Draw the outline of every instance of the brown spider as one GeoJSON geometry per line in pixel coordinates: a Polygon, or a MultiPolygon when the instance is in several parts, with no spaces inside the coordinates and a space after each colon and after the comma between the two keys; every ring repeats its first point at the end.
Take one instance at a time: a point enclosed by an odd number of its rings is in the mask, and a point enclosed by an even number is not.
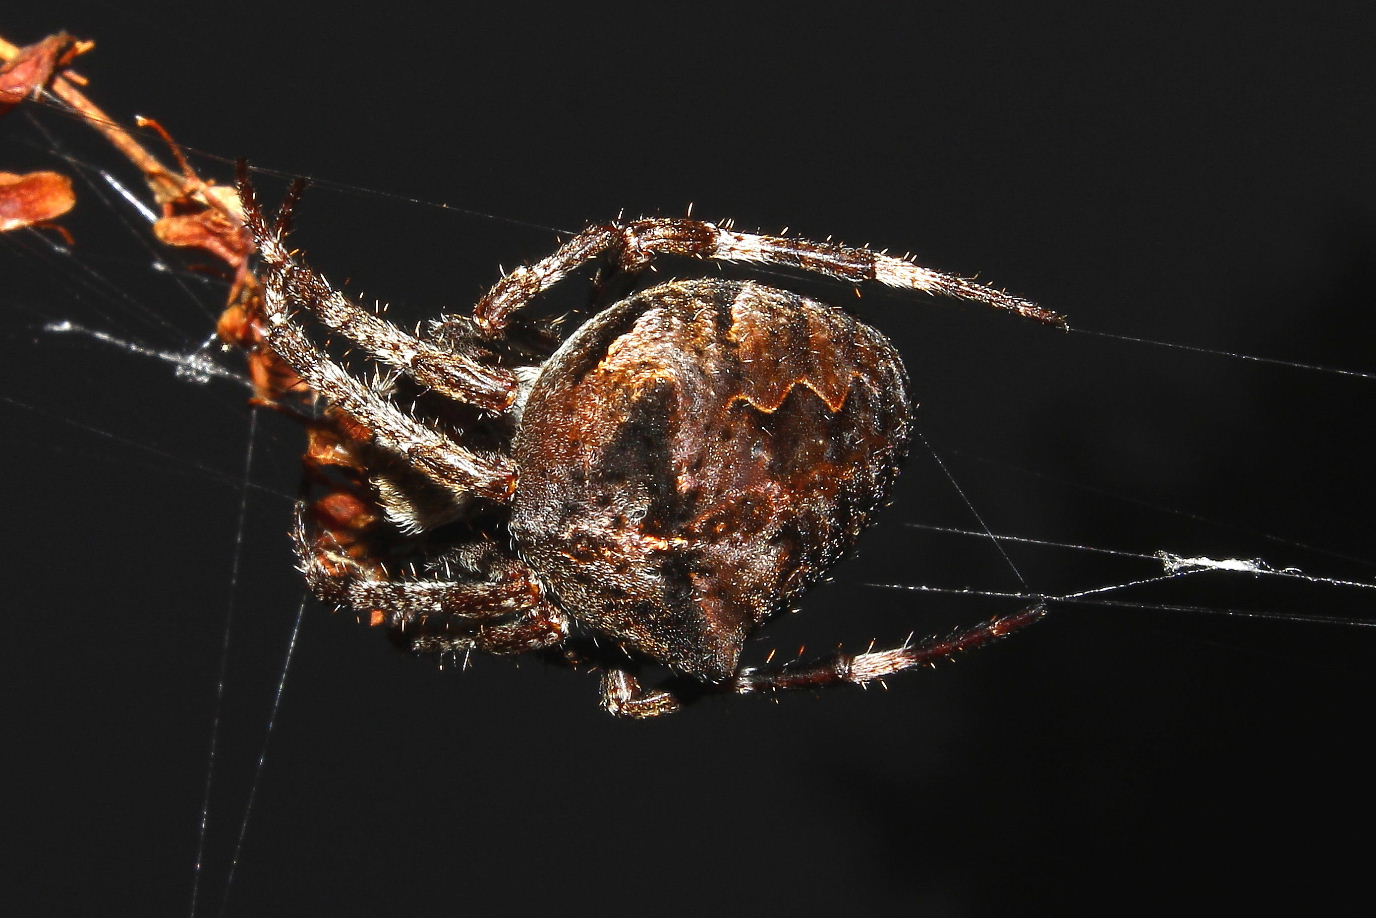
{"type": "Polygon", "coordinates": [[[953,295],[1061,326],[1062,317],[999,291],[867,249],[748,233],[694,219],[651,219],[591,226],[546,258],[502,276],[468,316],[447,316],[414,335],[355,305],[283,246],[299,184],[269,225],[241,163],[239,188],[245,219],[263,261],[265,343],[328,407],[314,425],[308,467],[333,484],[326,499],[298,507],[297,550],[308,584],[322,599],[351,606],[418,652],[537,652],[570,663],[590,662],[602,669],[602,705],[612,714],[641,718],[670,713],[705,692],[752,693],[871,681],[989,643],[1042,617],[1040,606],[991,620],[946,638],[777,666],[741,667],[741,647],[754,630],[819,579],[856,541],[891,487],[907,450],[911,411],[904,365],[887,338],[838,308],[760,283],[715,279],[670,281],[616,302],[561,341],[515,315],[525,304],[587,262],[609,257],[620,270],[639,270],[660,253],[797,268],[842,280],[953,295]],[[370,385],[353,375],[308,339],[292,313],[305,312],[393,371],[370,385]],[[675,675],[659,688],[642,688],[635,671],[644,663],[662,664],[675,675]]]}

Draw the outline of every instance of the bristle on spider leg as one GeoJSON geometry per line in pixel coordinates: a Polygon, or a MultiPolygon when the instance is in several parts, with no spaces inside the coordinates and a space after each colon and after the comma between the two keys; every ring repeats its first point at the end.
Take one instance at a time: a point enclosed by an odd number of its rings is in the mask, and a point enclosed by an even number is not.
{"type": "Polygon", "coordinates": [[[309,183],[304,177],[297,177],[292,182],[278,210],[275,220],[273,230],[278,239],[284,238],[291,232],[294,222],[295,211],[309,183]]]}

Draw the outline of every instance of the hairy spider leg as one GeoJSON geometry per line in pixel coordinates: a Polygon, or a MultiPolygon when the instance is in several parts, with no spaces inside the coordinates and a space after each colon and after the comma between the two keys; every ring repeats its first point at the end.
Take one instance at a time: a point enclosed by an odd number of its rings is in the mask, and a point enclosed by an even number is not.
{"type": "MultiPolygon", "coordinates": [[[[920,666],[932,666],[959,653],[984,647],[1016,631],[1036,623],[1046,614],[1044,606],[1034,605],[1011,615],[994,618],[944,638],[931,638],[916,644],[905,643],[898,647],[855,654],[836,653],[808,663],[742,668],[731,678],[717,685],[703,684],[699,690],[712,693],[756,694],[848,684],[864,685],[920,666]]],[[[683,707],[683,700],[666,688],[644,690],[634,675],[615,669],[605,674],[602,683],[602,706],[613,715],[642,719],[675,712],[683,707]]]]}
{"type": "Polygon", "coordinates": [[[543,600],[538,604],[523,612],[512,621],[479,624],[471,633],[441,633],[424,624],[412,638],[410,645],[412,650],[419,653],[465,653],[471,650],[499,655],[514,655],[550,649],[560,646],[567,640],[570,626],[568,618],[549,602],[543,600]]]}
{"type": "Polygon", "coordinates": [[[684,706],[684,700],[666,688],[643,689],[639,679],[627,671],[619,669],[610,669],[603,673],[601,684],[601,704],[604,710],[615,716],[636,719],[645,719],[679,712],[684,706]]]}
{"type": "MultiPolygon", "coordinates": [[[[272,227],[268,226],[244,169],[240,172],[240,191],[248,226],[264,259],[267,341],[319,395],[369,429],[378,441],[398,452],[434,480],[460,493],[475,492],[500,499],[508,497],[516,479],[508,463],[478,457],[379,399],[314,347],[290,320],[287,304],[303,304],[323,322],[414,379],[451,397],[499,412],[509,408],[516,395],[515,377],[507,371],[483,367],[422,342],[346,300],[318,274],[296,263],[282,245],[301,186],[295,185],[272,227]]],[[[568,617],[543,598],[542,589],[528,566],[508,558],[496,579],[458,581],[446,579],[388,580],[365,568],[344,551],[331,551],[332,530],[312,539],[305,521],[308,508],[300,504],[295,532],[296,549],[309,587],[320,597],[376,613],[382,623],[412,636],[414,650],[449,652],[472,649],[497,654],[524,653],[562,644],[569,631],[568,617]]]]}
{"type": "Polygon", "coordinates": [[[281,215],[271,228],[267,224],[245,170],[241,166],[240,191],[246,222],[264,260],[264,312],[269,346],[298,373],[316,393],[369,429],[380,444],[394,451],[434,481],[459,495],[474,494],[505,502],[516,487],[514,463],[503,457],[479,454],[466,449],[451,438],[403,413],[332,361],[307,339],[291,318],[291,307],[303,305],[313,310],[312,299],[321,293],[316,275],[293,261],[281,241],[290,213],[290,198],[285,219],[281,215]]]}
{"type": "Polygon", "coordinates": [[[477,324],[489,335],[499,335],[514,312],[584,263],[614,252],[622,269],[636,271],[648,265],[655,255],[669,254],[799,269],[854,283],[871,281],[895,288],[942,294],[981,303],[1061,328],[1068,327],[1064,317],[1027,300],[961,277],[931,270],[910,261],[862,248],[796,238],[738,232],[709,222],[686,218],[653,218],[624,223],[594,224],[568,241],[553,254],[530,265],[517,268],[500,278],[474,309],[477,324]]]}
{"type": "Polygon", "coordinates": [[[320,551],[318,543],[312,541],[306,523],[307,507],[299,502],[293,535],[305,580],[315,594],[325,600],[381,613],[382,620],[373,622],[409,633],[416,651],[439,652],[472,649],[501,654],[520,653],[556,645],[568,637],[568,617],[543,598],[543,590],[529,567],[515,558],[502,558],[494,579],[478,580],[424,579],[386,580],[371,576],[347,556],[320,551]]]}
{"type": "Polygon", "coordinates": [[[504,412],[514,403],[520,390],[515,374],[506,368],[483,365],[466,356],[414,336],[372,312],[357,305],[333,287],[321,274],[293,259],[283,244],[300,190],[296,185],[279,212],[274,229],[259,234],[264,221],[249,218],[249,212],[262,213],[246,171],[239,174],[239,189],[246,217],[263,260],[280,271],[291,266],[300,301],[323,325],[349,339],[379,361],[403,371],[416,382],[450,398],[491,411],[504,412]]]}

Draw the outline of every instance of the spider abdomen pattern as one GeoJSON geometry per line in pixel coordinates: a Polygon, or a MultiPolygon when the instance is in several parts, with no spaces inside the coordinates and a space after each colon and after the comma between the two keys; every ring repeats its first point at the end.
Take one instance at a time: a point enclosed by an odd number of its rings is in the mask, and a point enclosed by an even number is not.
{"type": "Polygon", "coordinates": [[[510,529],[520,553],[566,613],[637,653],[709,682],[725,681],[736,672],[743,642],[754,629],[820,578],[855,542],[886,495],[907,452],[911,415],[906,374],[898,353],[883,335],[836,307],[762,284],[711,279],[665,283],[623,300],[578,329],[545,364],[530,394],[513,445],[518,484],[512,497],[510,529]]]}

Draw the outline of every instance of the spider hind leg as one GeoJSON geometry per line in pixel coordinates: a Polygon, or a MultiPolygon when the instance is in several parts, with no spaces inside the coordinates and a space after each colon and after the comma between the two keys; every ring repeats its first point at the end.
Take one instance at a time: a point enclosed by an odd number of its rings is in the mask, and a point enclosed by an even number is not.
{"type": "Polygon", "coordinates": [[[944,638],[932,638],[916,643],[907,642],[897,647],[854,654],[836,653],[811,662],[740,668],[732,678],[720,684],[703,684],[690,694],[667,686],[645,690],[635,676],[622,669],[608,669],[602,680],[602,706],[613,715],[642,720],[678,711],[700,694],[772,694],[788,690],[814,689],[847,684],[863,686],[923,666],[933,666],[962,652],[985,647],[1006,636],[1040,621],[1045,615],[1045,607],[1037,604],[1010,615],[998,617],[956,632],[944,638]]]}

